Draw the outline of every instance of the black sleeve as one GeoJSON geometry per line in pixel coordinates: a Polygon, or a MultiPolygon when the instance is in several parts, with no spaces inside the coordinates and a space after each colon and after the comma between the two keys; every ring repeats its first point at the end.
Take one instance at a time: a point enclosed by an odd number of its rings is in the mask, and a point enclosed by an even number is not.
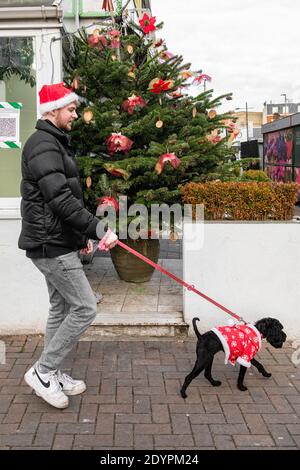
{"type": "Polygon", "coordinates": [[[73,194],[67,182],[61,153],[59,148],[53,142],[47,142],[47,147],[45,150],[45,142],[43,142],[35,148],[35,153],[28,162],[28,167],[38,184],[45,201],[50,207],[53,212],[62,220],[92,239],[98,239],[96,232],[96,226],[100,220],[82,206],[79,200],[73,194]]]}

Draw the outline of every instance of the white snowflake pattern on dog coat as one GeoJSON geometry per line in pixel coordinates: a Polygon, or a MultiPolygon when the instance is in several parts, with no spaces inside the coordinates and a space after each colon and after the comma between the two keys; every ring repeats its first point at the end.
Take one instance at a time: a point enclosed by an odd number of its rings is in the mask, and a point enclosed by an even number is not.
{"type": "Polygon", "coordinates": [[[260,332],[256,329],[254,325],[248,324],[235,324],[231,326],[221,326],[211,329],[217,335],[221,342],[225,353],[225,365],[228,361],[234,366],[236,362],[248,368],[251,367],[251,360],[259,350],[261,346],[261,340],[262,336],[260,332]]]}

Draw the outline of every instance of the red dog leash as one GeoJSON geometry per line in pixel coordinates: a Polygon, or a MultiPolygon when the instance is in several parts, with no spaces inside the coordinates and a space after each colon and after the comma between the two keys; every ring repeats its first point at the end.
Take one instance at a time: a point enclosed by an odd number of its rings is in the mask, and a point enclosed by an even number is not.
{"type": "MultiPolygon", "coordinates": [[[[164,274],[168,276],[174,280],[178,283],[190,290],[194,292],[206,300],[225,312],[233,317],[237,320],[242,322],[247,323],[243,318],[225,307],[208,296],[201,292],[192,285],[189,284],[179,278],[172,273],[168,271],[161,266],[155,263],[140,253],[125,244],[118,239],[116,243],[127,251],[131,253],[135,256],[139,258],[164,274]]],[[[101,245],[102,239],[100,243],[101,245]]]]}

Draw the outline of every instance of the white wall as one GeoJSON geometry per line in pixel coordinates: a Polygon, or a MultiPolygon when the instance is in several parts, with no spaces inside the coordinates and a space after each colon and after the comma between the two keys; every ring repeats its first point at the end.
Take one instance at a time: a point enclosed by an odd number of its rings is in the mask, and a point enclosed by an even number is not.
{"type": "MultiPolygon", "coordinates": [[[[284,325],[289,339],[300,339],[300,223],[206,223],[198,228],[198,246],[192,248],[187,240],[191,236],[192,224],[185,224],[183,243],[184,280],[237,314],[241,315],[248,321],[253,322],[265,316],[277,317],[284,325]],[[203,247],[201,244],[203,228],[203,247]]],[[[23,251],[18,249],[18,241],[21,225],[20,219],[0,219],[0,334],[43,333],[49,308],[48,294],[44,278],[25,255],[23,251]]],[[[231,317],[194,293],[184,290],[184,311],[185,321],[190,322],[195,315],[200,318],[200,330],[205,331],[213,326],[225,324],[231,317]]]]}
{"type": "MultiPolygon", "coordinates": [[[[198,234],[198,243],[193,245],[187,241],[191,238],[192,224],[185,224],[183,245],[184,279],[190,284],[194,284],[196,288],[237,314],[243,316],[248,322],[254,322],[262,317],[269,316],[279,319],[283,324],[289,339],[300,338],[300,223],[226,223],[208,223],[202,224],[203,232],[203,244],[198,234]]],[[[218,308],[191,291],[184,290],[184,315],[185,319],[189,324],[194,316],[200,317],[199,330],[204,332],[214,326],[226,324],[231,317],[218,308]]]]}
{"type": "Polygon", "coordinates": [[[43,332],[48,314],[49,304],[47,287],[43,276],[26,256],[24,251],[18,249],[18,239],[21,227],[21,221],[18,219],[0,219],[0,334],[14,334],[37,333],[43,332]]]}

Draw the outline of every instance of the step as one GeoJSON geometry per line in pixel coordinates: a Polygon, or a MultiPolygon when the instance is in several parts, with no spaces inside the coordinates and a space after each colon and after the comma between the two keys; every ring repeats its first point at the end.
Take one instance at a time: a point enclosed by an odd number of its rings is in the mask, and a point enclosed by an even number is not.
{"type": "Polygon", "coordinates": [[[94,321],[85,334],[82,339],[91,341],[111,337],[121,339],[127,339],[131,337],[148,339],[152,339],[165,337],[182,338],[187,338],[188,332],[188,324],[184,323],[182,311],[173,311],[159,312],[155,311],[141,312],[115,312],[102,312],[97,315],[94,321]]]}

